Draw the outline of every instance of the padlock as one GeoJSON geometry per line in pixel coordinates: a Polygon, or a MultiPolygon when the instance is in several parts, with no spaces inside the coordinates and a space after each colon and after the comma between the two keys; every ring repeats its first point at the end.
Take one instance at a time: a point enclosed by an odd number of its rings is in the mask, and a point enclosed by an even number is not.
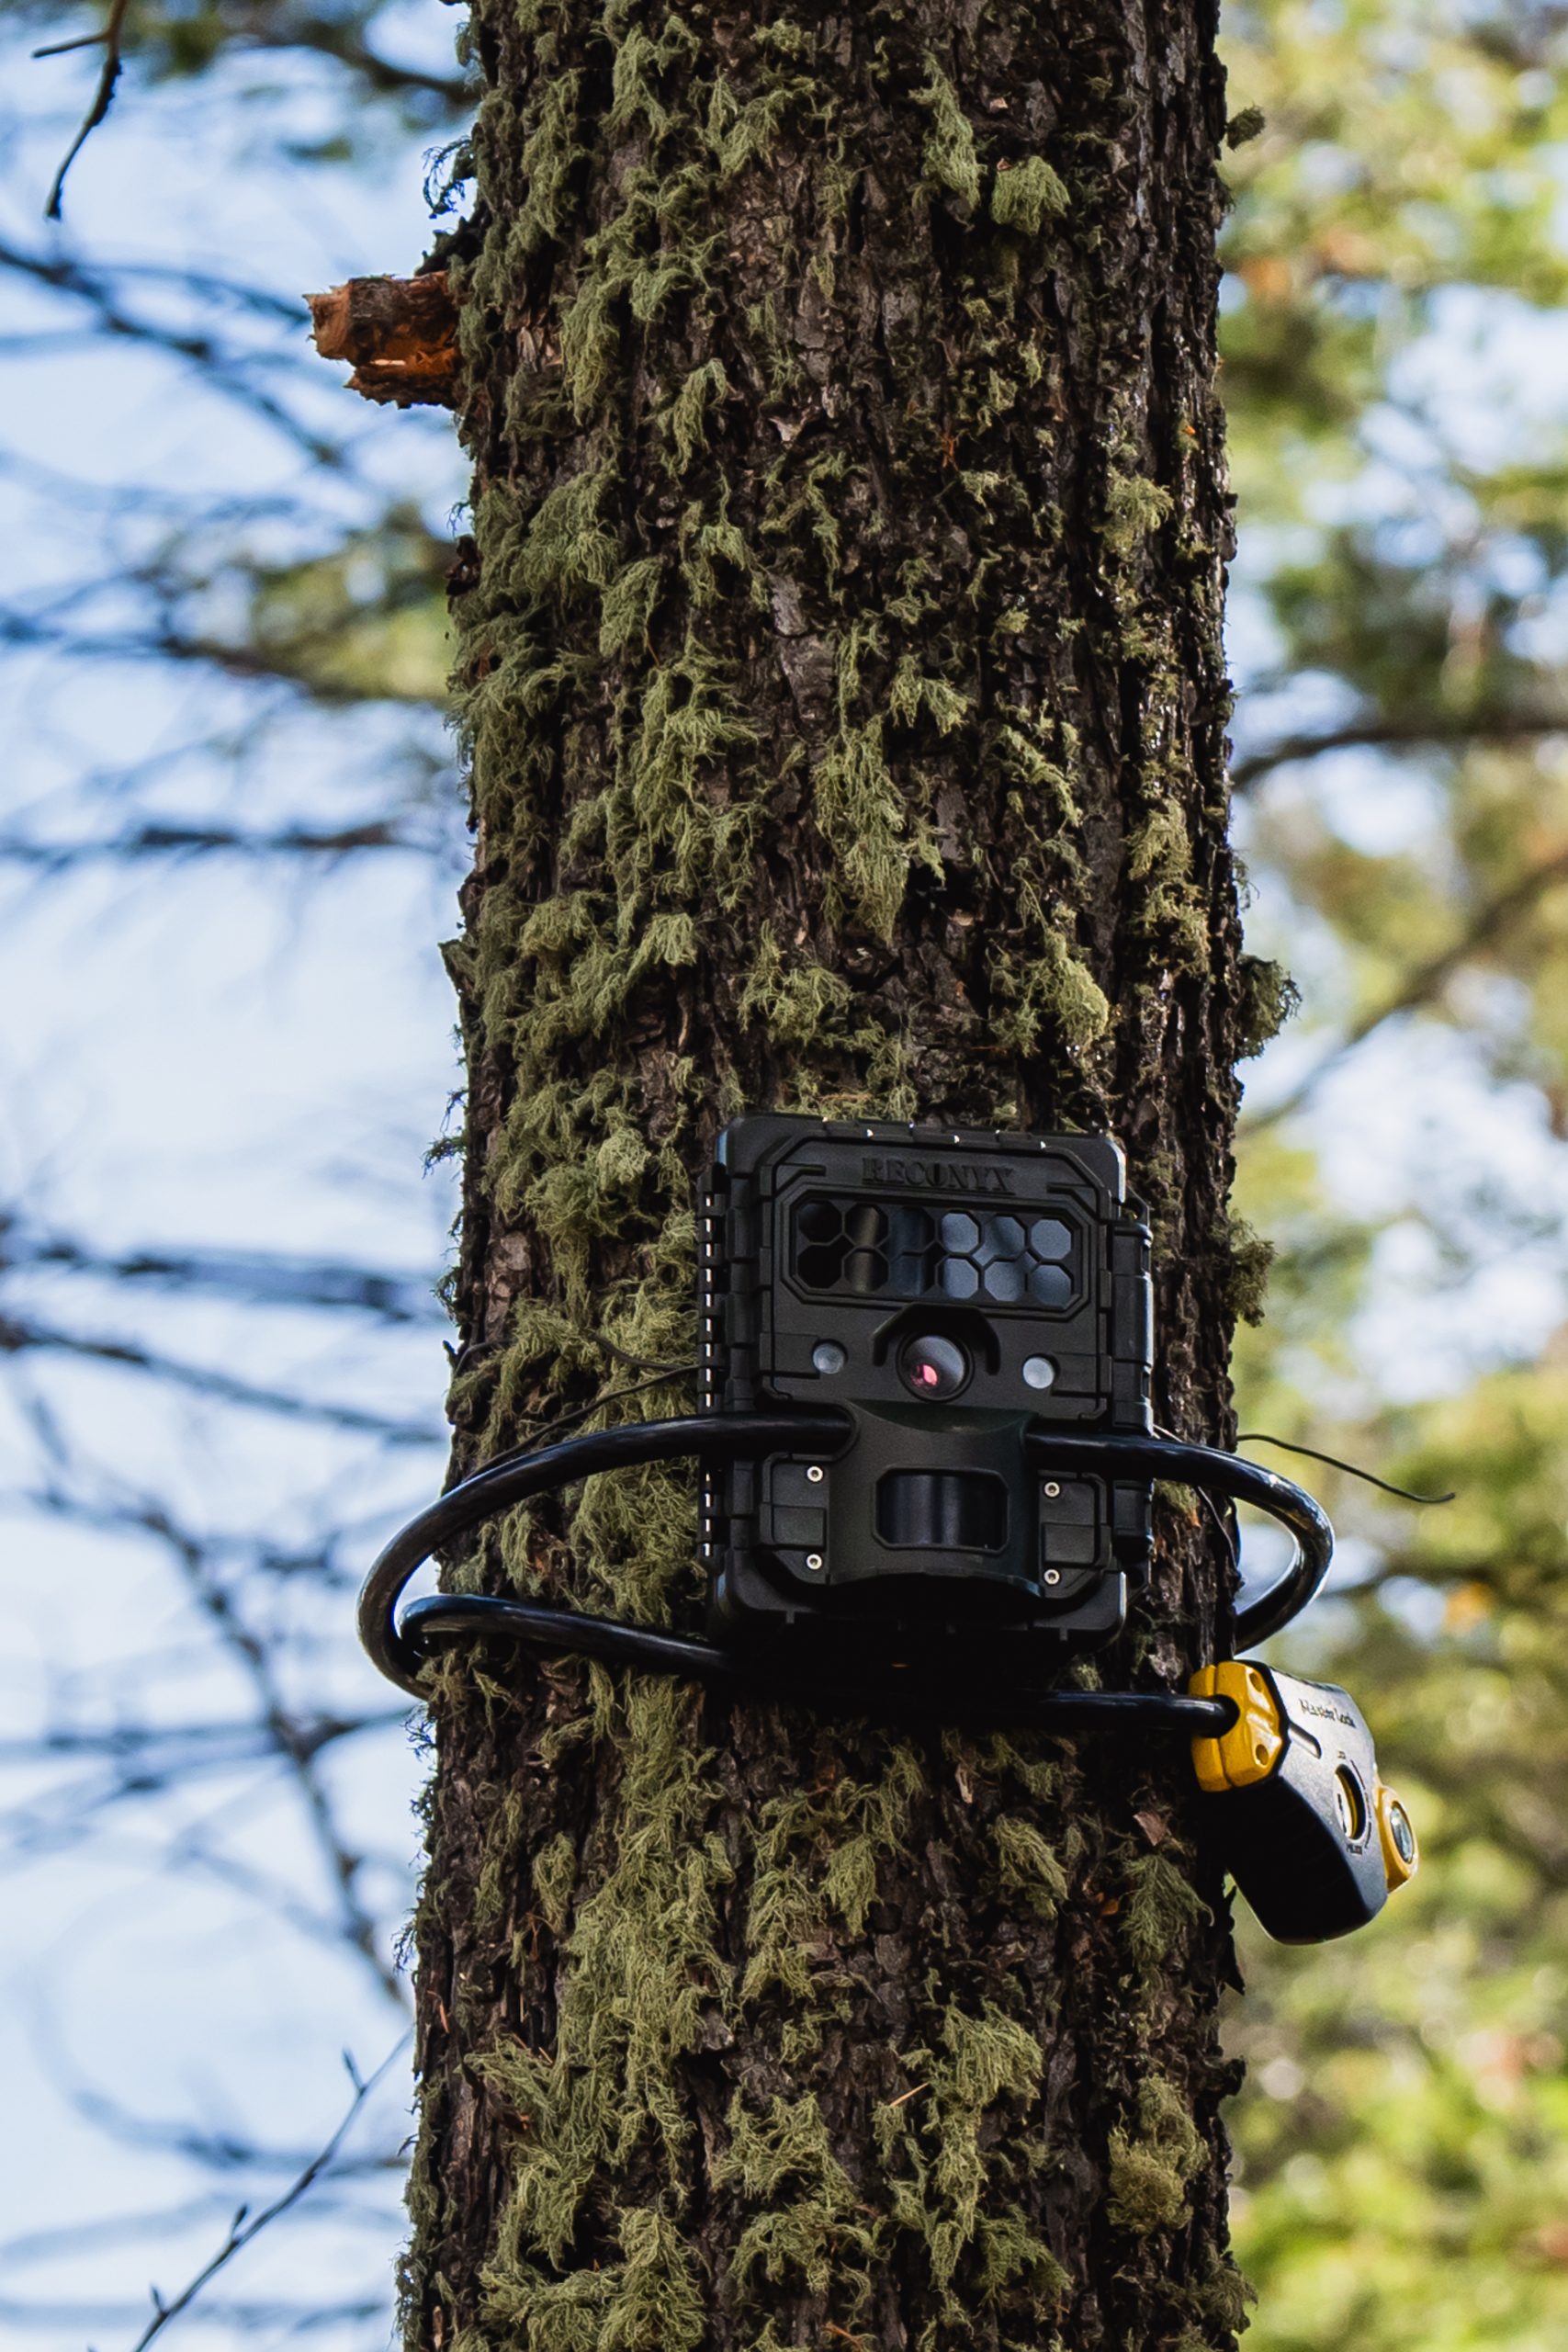
{"type": "Polygon", "coordinates": [[[1191,1753],[1200,1788],[1199,1831],[1243,1894],[1268,1934],[1282,1943],[1305,1944],[1333,1939],[1368,1923],[1418,1867],[1418,1849],[1410,1815],[1397,1795],[1380,1779],[1371,1732],[1348,1691],[1247,1661],[1230,1660],[1200,1668],[1188,1686],[1192,1696],[1228,1698],[1237,1708],[1236,1723],[1222,1736],[1194,1739],[1191,1753]]]}

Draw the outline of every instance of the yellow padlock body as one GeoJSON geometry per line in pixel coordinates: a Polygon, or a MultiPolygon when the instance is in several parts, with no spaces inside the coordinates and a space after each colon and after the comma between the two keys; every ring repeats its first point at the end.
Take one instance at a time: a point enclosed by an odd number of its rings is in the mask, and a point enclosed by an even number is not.
{"type": "Polygon", "coordinates": [[[1238,1710],[1236,1724],[1217,1737],[1198,1737],[1192,1741],[1192,1761],[1201,1789],[1213,1794],[1251,1786],[1268,1778],[1277,1764],[1286,1744],[1280,1707],[1266,1675],[1256,1667],[1234,1658],[1201,1668],[1189,1681],[1189,1695],[1229,1699],[1238,1710]]]}
{"type": "Polygon", "coordinates": [[[1396,1793],[1385,1783],[1378,1781],[1375,1806],[1382,1853],[1388,1887],[1392,1893],[1413,1879],[1419,1865],[1418,1845],[1411,1817],[1396,1793]]]}

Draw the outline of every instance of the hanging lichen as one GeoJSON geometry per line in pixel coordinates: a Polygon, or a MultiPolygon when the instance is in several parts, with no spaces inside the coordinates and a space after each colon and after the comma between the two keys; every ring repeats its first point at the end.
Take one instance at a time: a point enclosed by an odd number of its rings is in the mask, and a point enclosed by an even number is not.
{"type": "MultiPolygon", "coordinates": [[[[723,1118],[744,1107],[1119,1132],[1160,1223],[1165,1413],[1195,1430],[1224,1412],[1230,1054],[1265,992],[1237,982],[1234,887],[1224,842],[1221,565],[1226,526],[1212,372],[1213,160],[1224,119],[1203,30],[1177,13],[1151,42],[1144,11],[908,1],[721,13],[655,0],[479,0],[466,40],[485,83],[472,140],[479,203],[454,259],[477,493],[454,612],[477,856],[451,964],[469,1059],[467,1187],[453,1408],[464,1463],[502,1448],[562,1405],[612,1419],[680,1409],[694,1350],[693,1180],[723,1118]]],[[[568,1664],[535,1672],[500,1657],[433,1670],[441,1756],[422,1922],[424,2104],[405,2295],[419,2352],[872,2352],[1224,2346],[1212,2015],[1224,1928],[1178,1860],[1126,1861],[1132,1761],[1081,1758],[1015,1726],[950,1738],[761,1708],[568,1664]]],[[[691,1476],[653,1466],[518,1512],[449,1573],[661,1623],[694,1623],[701,1589],[691,1476]]],[[[1196,1636],[1160,1599],[1140,1639],[1171,1673],[1196,1636]]],[[[1169,1544],[1206,1610],[1216,1569],[1174,1517],[1169,1544]]]]}

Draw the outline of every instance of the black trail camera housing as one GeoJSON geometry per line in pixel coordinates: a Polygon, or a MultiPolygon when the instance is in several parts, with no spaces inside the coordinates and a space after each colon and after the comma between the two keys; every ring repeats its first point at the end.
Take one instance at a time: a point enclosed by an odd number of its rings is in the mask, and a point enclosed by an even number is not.
{"type": "Polygon", "coordinates": [[[702,1514],[714,1639],[806,1641],[835,1624],[863,1647],[931,1645],[1002,1630],[1048,1657],[1102,1645],[1122,1626],[1129,1582],[1147,1573],[1152,1487],[1145,1480],[1042,1472],[1025,1455],[1028,1432],[1147,1433],[1152,1345],[1148,1228],[1126,1193],[1121,1149],[1107,1137],[943,1131],[757,1114],[725,1128],[700,1205],[700,1327],[704,1410],[730,1413],[829,1407],[848,1416],[849,1436],[836,1452],[811,1444],[732,1463],[707,1477],[702,1514]]]}
{"type": "Polygon", "coordinates": [[[1284,1943],[1313,1943],[1342,1936],[1368,1923],[1416,1870],[1418,1856],[1414,1828],[1403,1803],[1381,1779],[1370,1728],[1348,1691],[1249,1662],[1230,1660],[1201,1669],[1189,1687],[1195,1696],[1230,1698],[1238,1709],[1236,1724],[1219,1737],[1194,1740],[1193,1758],[1200,1787],[1199,1825],[1270,1937],[1284,1943]]]}
{"type": "Polygon", "coordinates": [[[946,1131],[755,1114],[725,1128],[699,1200],[702,1410],[549,1438],[489,1461],[395,1533],[370,1569],[360,1598],[361,1639],[382,1672],[418,1699],[432,1644],[494,1639],[736,1687],[762,1683],[818,1705],[937,1704],[946,1713],[997,1701],[1051,1728],[1184,1728],[1191,1739],[1203,1833],[1271,1936],[1288,1942],[1322,1941],[1366,1923],[1417,1867],[1410,1817],[1380,1777],[1370,1732],[1347,1692],[1233,1658],[1201,1668],[1186,1692],[1061,1688],[1063,1662],[1115,1636],[1148,1563],[1153,1477],[1167,1475],[1269,1512],[1293,1538],[1291,1568],[1235,1612],[1237,1645],[1246,1649],[1289,1624],[1320,1589],[1333,1555],[1333,1529],[1310,1495],[1262,1464],[1152,1430],[1150,1237],[1110,1138],[946,1131]],[[701,1542],[710,1577],[707,1640],[513,1596],[437,1592],[398,1606],[412,1576],[441,1550],[519,1503],[608,1470],[694,1456],[704,1463],[701,1542]]]}

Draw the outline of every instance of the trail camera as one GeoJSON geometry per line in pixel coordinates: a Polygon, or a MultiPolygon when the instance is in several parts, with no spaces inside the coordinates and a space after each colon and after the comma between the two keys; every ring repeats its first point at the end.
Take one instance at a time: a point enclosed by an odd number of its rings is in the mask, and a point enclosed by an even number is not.
{"type": "Polygon", "coordinates": [[[1186,1692],[1062,1688],[1061,1665],[1115,1635],[1149,1560],[1152,1476],[1165,1472],[1267,1511],[1292,1532],[1292,1567],[1235,1613],[1243,1648],[1280,1632],[1317,1592],[1332,1561],[1333,1529],[1311,1496],[1263,1465],[1152,1430],[1149,1237],[1114,1143],[1105,1137],[959,1132],[752,1114],[724,1129],[699,1202],[702,1407],[698,1414],[582,1431],[496,1457],[397,1532],[371,1568],[360,1598],[361,1637],[383,1673],[419,1699],[431,1643],[491,1638],[733,1686],[754,1680],[818,1705],[880,1705],[916,1687],[960,1717],[977,1690],[1045,1726],[1190,1726],[1202,1829],[1269,1934],[1287,1942],[1322,1941],[1365,1923],[1416,1869],[1416,1838],[1405,1809],[1381,1780],[1370,1732],[1347,1692],[1233,1658],[1201,1668],[1186,1692]],[[709,1574],[708,1640],[510,1595],[434,1592],[397,1611],[407,1582],[428,1559],[503,1510],[589,1475],[688,1455],[705,1463],[700,1544],[709,1574]]]}
{"type": "Polygon", "coordinates": [[[1006,1628],[1058,1652],[1102,1644],[1122,1625],[1129,1583],[1147,1572],[1151,1490],[1147,1482],[1042,1473],[1025,1456],[1029,1431],[1147,1432],[1152,1331],[1148,1229],[1126,1194],[1121,1149],[1106,1137],[948,1132],[760,1114],[725,1129],[702,1203],[700,1301],[704,1408],[730,1413],[830,1405],[848,1417],[848,1437],[831,1454],[806,1445],[716,1469],[705,1486],[703,1539],[716,1637],[807,1636],[830,1621],[865,1641],[1006,1628]]]}

